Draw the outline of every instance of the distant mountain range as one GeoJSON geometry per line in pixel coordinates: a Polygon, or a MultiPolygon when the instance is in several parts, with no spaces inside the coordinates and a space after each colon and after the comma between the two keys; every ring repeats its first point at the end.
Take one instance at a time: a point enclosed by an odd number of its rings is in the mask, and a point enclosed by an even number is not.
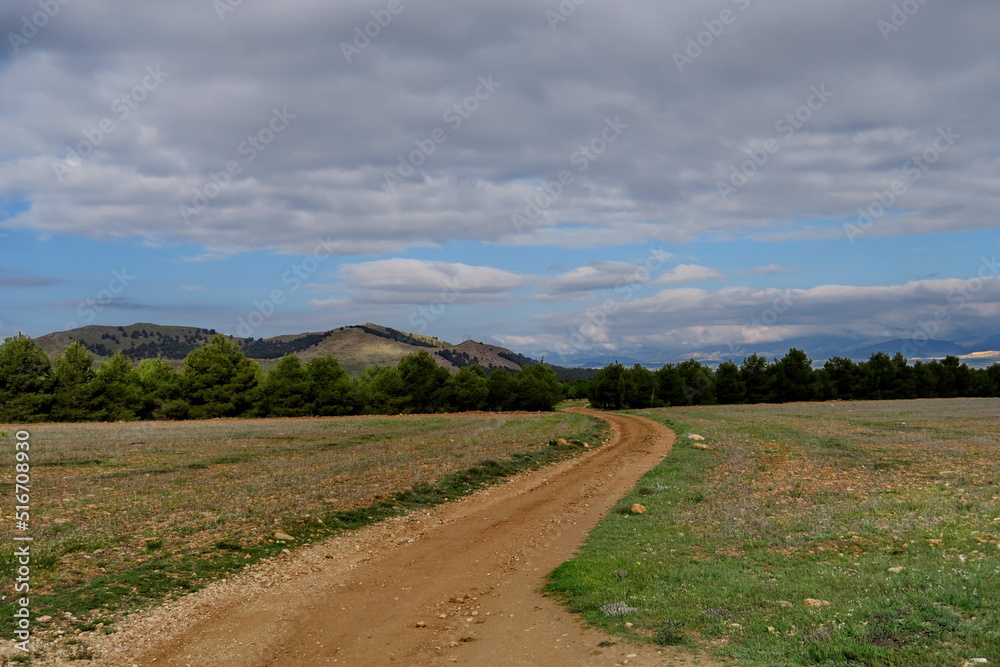
{"type": "MultiPolygon", "coordinates": [[[[453,370],[476,362],[486,369],[505,368],[513,372],[526,365],[537,363],[535,359],[503,347],[469,340],[457,345],[433,337],[410,333],[370,323],[324,331],[277,336],[265,339],[233,337],[247,355],[268,368],[284,354],[294,353],[304,361],[331,354],[354,376],[373,365],[394,365],[404,356],[425,350],[441,365],[453,370]]],[[[802,349],[817,364],[837,355],[861,361],[880,351],[892,356],[899,352],[908,359],[934,359],[952,355],[980,363],[1000,361],[1000,345],[1000,334],[957,342],[942,340],[915,341],[902,339],[873,342],[835,336],[812,336],[760,344],[748,344],[683,351],[665,350],[612,354],[584,353],[574,357],[555,359],[557,372],[566,380],[590,375],[581,369],[601,368],[616,361],[626,366],[637,364],[652,368],[692,358],[711,365],[730,359],[740,363],[745,357],[755,353],[770,359],[781,358],[792,348],[802,349]]],[[[209,342],[217,332],[213,329],[139,323],[126,326],[89,326],[45,335],[35,339],[51,357],[72,343],[80,341],[99,359],[107,358],[120,350],[134,360],[162,356],[178,365],[190,351],[209,342]]]]}
{"type": "Polygon", "coordinates": [[[635,351],[624,351],[618,354],[594,355],[585,353],[559,361],[564,365],[585,368],[602,367],[616,361],[628,367],[638,363],[649,368],[657,368],[667,363],[675,363],[692,358],[712,366],[731,359],[738,363],[754,353],[769,359],[781,358],[792,348],[802,349],[818,365],[833,357],[844,357],[859,361],[867,360],[875,353],[884,352],[892,356],[899,352],[908,359],[940,359],[952,355],[974,363],[992,363],[1000,360],[1000,334],[956,342],[945,340],[916,341],[907,339],[897,339],[882,341],[860,341],[854,338],[835,336],[820,336],[802,337],[764,343],[750,343],[719,347],[690,348],[686,350],[670,349],[644,351],[641,355],[635,351]]]}

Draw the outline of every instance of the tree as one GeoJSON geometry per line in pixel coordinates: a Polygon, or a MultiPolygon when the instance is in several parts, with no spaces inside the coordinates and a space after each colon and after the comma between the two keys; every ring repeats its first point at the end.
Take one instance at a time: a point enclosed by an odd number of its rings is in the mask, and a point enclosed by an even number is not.
{"type": "Polygon", "coordinates": [[[629,381],[625,368],[619,363],[613,363],[599,370],[595,375],[591,385],[590,403],[596,409],[617,410],[623,409],[626,405],[627,396],[630,392],[629,381]]]}
{"type": "Polygon", "coordinates": [[[53,400],[50,416],[53,421],[87,421],[95,418],[92,403],[94,399],[94,388],[91,384],[95,374],[92,368],[94,358],[90,351],[78,340],[65,348],[54,360],[52,373],[53,381],[53,400]]]}
{"type": "Polygon", "coordinates": [[[677,367],[677,372],[681,381],[684,398],[684,404],[691,405],[713,405],[717,403],[715,391],[715,375],[711,368],[702,364],[696,360],[692,359],[681,363],[677,367]]]}
{"type": "Polygon", "coordinates": [[[189,353],[185,359],[181,375],[183,395],[190,405],[190,417],[197,418],[235,417],[246,414],[255,404],[258,385],[259,365],[246,357],[242,350],[235,342],[220,334],[216,334],[210,343],[189,353]]]}
{"type": "Polygon", "coordinates": [[[514,409],[516,399],[514,378],[506,368],[495,368],[487,378],[487,409],[494,411],[508,411],[514,409]]]}
{"type": "Polygon", "coordinates": [[[816,396],[814,372],[812,368],[812,363],[804,351],[792,347],[783,358],[774,364],[773,371],[775,379],[774,391],[777,402],[810,401],[814,400],[816,396]]]}
{"type": "Polygon", "coordinates": [[[687,394],[684,389],[684,383],[680,373],[676,365],[672,364],[666,364],[655,372],[658,385],[658,396],[667,406],[675,406],[687,404],[687,394]]]}
{"type": "Polygon", "coordinates": [[[162,357],[143,359],[136,368],[143,391],[143,405],[140,416],[147,419],[183,419],[188,417],[189,404],[181,399],[181,379],[172,364],[162,357]]]}
{"type": "Polygon", "coordinates": [[[773,390],[774,378],[769,364],[765,358],[755,353],[744,359],[740,367],[740,375],[746,387],[747,402],[754,404],[771,402],[773,398],[773,390]]]}
{"type": "Polygon", "coordinates": [[[929,364],[922,361],[916,361],[912,367],[911,374],[918,398],[935,398],[939,396],[937,385],[937,375],[935,371],[936,361],[929,364]]]}
{"type": "Polygon", "coordinates": [[[896,398],[899,385],[896,367],[888,354],[880,351],[871,355],[868,361],[862,363],[862,376],[867,387],[866,397],[873,400],[888,400],[896,398]]]}
{"type": "Polygon", "coordinates": [[[471,364],[460,369],[455,375],[450,378],[449,383],[452,405],[455,410],[466,411],[481,410],[486,404],[489,393],[489,388],[484,370],[477,364],[471,364]]]}
{"type": "Polygon", "coordinates": [[[626,406],[635,409],[641,409],[658,406],[659,402],[657,394],[658,384],[654,373],[639,364],[635,365],[626,371],[626,406]]]}
{"type": "Polygon", "coordinates": [[[145,403],[142,383],[138,372],[133,368],[131,360],[119,350],[108,360],[101,364],[94,377],[93,382],[95,401],[95,416],[99,421],[132,421],[138,419],[145,403]]]}
{"type": "Polygon", "coordinates": [[[834,391],[834,397],[843,400],[855,400],[861,398],[863,390],[861,375],[861,371],[856,363],[849,358],[833,357],[825,361],[824,368],[827,372],[834,391]]]}
{"type": "Polygon", "coordinates": [[[739,368],[732,360],[727,360],[719,365],[716,371],[716,382],[715,387],[718,404],[736,404],[743,403],[746,399],[746,386],[741,377],[739,368]]]}
{"type": "Polygon", "coordinates": [[[530,411],[551,411],[562,399],[561,385],[553,369],[544,363],[540,363],[522,367],[514,376],[516,404],[519,409],[530,411]]]}
{"type": "Polygon", "coordinates": [[[398,368],[376,366],[364,369],[359,382],[359,393],[361,397],[363,411],[367,414],[398,414],[411,410],[411,402],[400,372],[398,368]]]}
{"type": "Polygon", "coordinates": [[[34,340],[22,335],[5,340],[0,346],[0,422],[10,423],[39,421],[47,415],[51,406],[52,370],[50,360],[40,346],[34,340]]]}
{"type": "Polygon", "coordinates": [[[322,416],[334,416],[354,414],[358,408],[354,383],[346,371],[334,357],[328,355],[311,359],[305,366],[308,379],[308,393],[314,414],[322,416]]]}
{"type": "Polygon", "coordinates": [[[312,413],[308,395],[309,387],[309,378],[297,355],[289,354],[280,359],[272,370],[266,374],[261,385],[261,397],[259,411],[261,416],[288,417],[306,416],[312,413]]]}
{"type": "Polygon", "coordinates": [[[410,397],[410,404],[413,411],[426,413],[435,411],[444,407],[443,392],[449,379],[450,375],[447,369],[437,364],[427,351],[422,350],[418,353],[409,355],[400,360],[398,368],[407,392],[410,397]]]}

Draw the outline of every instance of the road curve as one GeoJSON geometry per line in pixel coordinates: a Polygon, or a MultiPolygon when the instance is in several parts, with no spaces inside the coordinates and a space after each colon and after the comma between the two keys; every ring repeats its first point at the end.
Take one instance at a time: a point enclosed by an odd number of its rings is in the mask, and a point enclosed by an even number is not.
{"type": "Polygon", "coordinates": [[[96,665],[231,666],[428,666],[460,664],[482,666],[595,665],[642,665],[687,664],[685,657],[646,646],[596,646],[608,636],[586,627],[559,605],[539,594],[547,573],[569,558],[604,514],[670,451],[675,435],[663,425],[638,417],[580,409],[574,410],[608,420],[612,431],[608,443],[582,456],[520,476],[434,510],[392,520],[319,543],[154,611],[99,647],[96,665]]]}

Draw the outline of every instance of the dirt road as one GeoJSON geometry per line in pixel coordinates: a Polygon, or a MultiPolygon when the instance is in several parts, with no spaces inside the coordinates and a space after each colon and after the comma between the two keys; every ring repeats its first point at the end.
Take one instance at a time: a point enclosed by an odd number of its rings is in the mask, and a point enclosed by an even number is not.
{"type": "Polygon", "coordinates": [[[432,511],[384,522],[289,554],[160,609],[99,645],[97,665],[231,666],[398,665],[556,666],[688,664],[671,651],[620,644],[599,649],[598,643],[611,638],[584,626],[563,608],[538,594],[547,573],[571,556],[592,527],[637,480],[666,456],[675,437],[666,427],[645,419],[593,412],[611,422],[610,442],[586,455],[517,478],[432,511]]]}

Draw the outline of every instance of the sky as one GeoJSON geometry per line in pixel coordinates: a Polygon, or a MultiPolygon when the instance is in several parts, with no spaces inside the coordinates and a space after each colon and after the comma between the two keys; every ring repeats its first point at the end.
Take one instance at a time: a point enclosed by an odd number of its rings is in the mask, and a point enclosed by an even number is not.
{"type": "Polygon", "coordinates": [[[391,0],[328,2],[317,0],[5,0],[0,15],[0,336],[43,334],[90,324],[194,325],[257,338],[372,322],[457,342],[473,338],[558,362],[607,354],[646,359],[717,352],[738,355],[764,343],[820,336],[866,341],[900,338],[969,341],[996,334],[1000,313],[1000,76],[996,0],[844,0],[834,3],[769,0],[659,1],[531,0],[479,3],[391,0]]]}

